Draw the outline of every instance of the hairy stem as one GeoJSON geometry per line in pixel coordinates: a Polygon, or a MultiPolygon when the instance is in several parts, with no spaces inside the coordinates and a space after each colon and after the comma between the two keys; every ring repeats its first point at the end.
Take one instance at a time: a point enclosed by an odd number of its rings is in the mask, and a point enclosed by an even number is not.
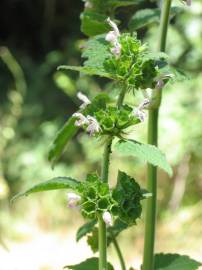
{"type": "MultiPolygon", "coordinates": [[[[148,174],[147,185],[148,191],[152,193],[152,198],[147,199],[146,208],[145,231],[144,255],[143,261],[143,265],[142,270],[154,270],[154,250],[155,238],[156,216],[157,189],[157,167],[148,164],[148,174]]],[[[162,94],[160,89],[157,95],[158,95],[158,100],[160,100],[158,107],[149,110],[148,131],[148,143],[157,146],[158,142],[158,121],[159,109],[161,101],[161,96],[162,94]]],[[[169,17],[171,5],[172,0],[163,0],[163,4],[161,13],[160,32],[160,37],[159,50],[163,52],[165,51],[167,34],[169,21],[169,17]]]]}
{"type": "Polygon", "coordinates": [[[112,231],[111,233],[112,241],[116,250],[118,257],[120,261],[121,267],[122,270],[126,270],[126,267],[123,255],[122,254],[121,250],[115,236],[114,235],[112,231]]]}

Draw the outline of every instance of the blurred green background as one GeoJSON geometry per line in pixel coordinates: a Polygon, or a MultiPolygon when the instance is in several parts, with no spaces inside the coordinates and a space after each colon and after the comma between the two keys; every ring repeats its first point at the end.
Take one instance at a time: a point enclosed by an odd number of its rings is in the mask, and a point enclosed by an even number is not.
{"type": "MultiPolygon", "coordinates": [[[[86,245],[84,239],[77,245],[74,234],[83,221],[78,212],[66,208],[66,191],[43,193],[24,198],[11,205],[10,200],[14,194],[38,182],[57,176],[67,175],[82,180],[89,171],[100,170],[100,161],[102,154],[102,146],[95,140],[82,133],[76,136],[53,171],[47,158],[49,148],[57,131],[78,107],[77,92],[81,91],[91,97],[108,86],[108,82],[70,72],[66,73],[56,70],[57,66],[64,64],[78,65],[81,61],[80,56],[80,47],[85,36],[80,32],[80,14],[83,9],[83,1],[53,0],[34,1],[18,0],[2,0],[0,8],[0,259],[0,270],[52,270],[61,269],[64,265],[78,262],[91,255],[91,251],[86,245]]],[[[165,153],[174,170],[172,179],[159,170],[158,210],[157,251],[174,252],[188,255],[202,261],[202,210],[202,123],[202,101],[201,97],[202,83],[202,0],[194,0],[191,8],[184,8],[172,21],[169,29],[167,52],[173,65],[185,71],[190,76],[188,80],[167,86],[164,90],[163,101],[160,113],[160,137],[159,146],[165,153]]],[[[128,265],[140,266],[143,246],[144,218],[136,226],[126,231],[119,237],[123,252],[128,261],[128,265]]],[[[113,154],[110,173],[111,184],[115,181],[118,167],[132,175],[145,187],[146,183],[145,165],[134,159],[123,159],[113,154]]],[[[158,40],[158,23],[153,23],[138,30],[138,36],[147,43],[152,50],[156,51],[158,40]]],[[[139,9],[157,6],[155,2],[146,1],[135,7],[117,11],[117,17],[124,21],[121,28],[125,28],[125,19],[132,15],[139,9]]],[[[131,135],[146,143],[146,123],[142,123],[131,135]]],[[[110,257],[118,270],[117,258],[111,246],[110,257]]],[[[129,102],[134,103],[134,97],[128,95],[129,102]]],[[[178,0],[173,3],[182,6],[178,0]]]]}

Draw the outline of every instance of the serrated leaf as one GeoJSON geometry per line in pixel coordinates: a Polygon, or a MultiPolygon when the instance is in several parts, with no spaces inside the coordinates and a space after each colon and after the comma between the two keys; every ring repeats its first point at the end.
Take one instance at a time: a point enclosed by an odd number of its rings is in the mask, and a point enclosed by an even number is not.
{"type": "MultiPolygon", "coordinates": [[[[158,23],[160,20],[160,16],[161,12],[160,9],[156,8],[157,9],[144,9],[136,12],[132,17],[129,22],[129,28],[132,32],[133,31],[146,26],[152,23],[158,23]]],[[[178,7],[172,7],[171,10],[171,17],[172,17],[178,14],[182,11],[182,9],[178,7]]]]}
{"type": "Polygon", "coordinates": [[[83,73],[87,75],[93,76],[94,75],[107,78],[112,79],[114,78],[112,74],[106,72],[101,69],[97,68],[90,67],[84,66],[85,67],[79,66],[80,67],[76,66],[71,66],[63,65],[58,67],[58,70],[63,70],[61,69],[66,70],[64,69],[69,70],[77,71],[83,73]]]}
{"type": "Polygon", "coordinates": [[[132,156],[137,157],[155,166],[159,167],[165,171],[171,176],[172,174],[172,170],[170,166],[166,160],[165,156],[158,148],[153,145],[145,144],[138,142],[134,140],[120,140],[115,146],[115,150],[116,150],[121,154],[125,156],[132,156]]]}
{"type": "Polygon", "coordinates": [[[109,45],[107,41],[105,40],[105,36],[101,35],[100,35],[93,38],[89,39],[90,40],[86,43],[84,51],[82,55],[83,58],[87,58],[87,59],[84,63],[84,64],[86,67],[97,68],[104,71],[103,62],[104,64],[105,59],[111,56],[111,54],[109,51],[109,45]]]}
{"type": "Polygon", "coordinates": [[[93,220],[91,221],[87,223],[86,223],[79,228],[76,234],[76,241],[78,241],[89,233],[92,232],[93,229],[97,222],[97,220],[93,220]]]}
{"type": "MultiPolygon", "coordinates": [[[[125,173],[126,172],[119,171],[118,174],[117,184],[114,190],[113,191],[113,197],[117,203],[119,209],[115,209],[115,213],[117,212],[119,219],[130,226],[136,224],[136,220],[140,217],[142,211],[141,200],[144,199],[142,192],[142,191],[139,185],[135,180],[135,179],[125,173]]],[[[112,208],[112,212],[113,214],[113,210],[112,208]]]]}
{"type": "MultiPolygon", "coordinates": [[[[95,257],[94,258],[90,258],[85,261],[81,263],[76,265],[66,266],[63,268],[74,270],[99,270],[99,259],[95,257]]],[[[108,264],[108,270],[114,270],[113,266],[109,263],[108,264]]]]}
{"type": "Polygon", "coordinates": [[[48,158],[52,163],[52,167],[57,160],[58,160],[67,144],[70,139],[75,135],[78,130],[78,126],[77,128],[75,125],[76,118],[71,117],[65,124],[62,128],[57,134],[55,139],[54,139],[53,143],[49,152],[48,158]]]}
{"type": "Polygon", "coordinates": [[[160,253],[162,254],[156,254],[155,257],[154,269],[157,270],[194,270],[198,269],[198,267],[202,265],[201,263],[195,260],[194,260],[187,256],[176,254],[166,254],[160,253]]]}
{"type": "Polygon", "coordinates": [[[109,25],[106,22],[107,16],[102,15],[96,12],[90,11],[86,11],[81,14],[81,31],[88,36],[93,36],[105,33],[109,31],[110,29],[109,25]]]}
{"type": "Polygon", "coordinates": [[[71,189],[75,190],[79,185],[81,183],[72,178],[68,177],[57,177],[50,180],[37,184],[24,192],[19,193],[12,198],[12,202],[13,201],[23,196],[28,196],[29,194],[46,191],[52,190],[65,189],[71,189]]]}

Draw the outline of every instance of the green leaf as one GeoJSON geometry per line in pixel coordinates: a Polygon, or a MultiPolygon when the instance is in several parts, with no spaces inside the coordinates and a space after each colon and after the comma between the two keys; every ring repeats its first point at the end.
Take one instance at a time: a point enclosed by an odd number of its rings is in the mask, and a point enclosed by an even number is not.
{"type": "Polygon", "coordinates": [[[125,6],[126,8],[126,6],[137,5],[141,3],[142,2],[144,1],[142,0],[124,0],[126,1],[122,0],[109,0],[109,5],[114,8],[123,7],[125,6]]]}
{"type": "MultiPolygon", "coordinates": [[[[160,20],[160,16],[161,12],[160,9],[156,8],[157,9],[144,9],[136,12],[132,17],[129,23],[129,28],[132,32],[133,31],[146,26],[152,23],[158,23],[160,20]]],[[[184,9],[177,7],[172,7],[171,10],[171,17],[172,17],[180,13],[184,9]]]]}
{"type": "Polygon", "coordinates": [[[76,190],[79,185],[81,183],[76,180],[69,177],[57,177],[50,180],[37,184],[24,192],[19,193],[12,198],[12,202],[13,201],[23,196],[27,196],[32,193],[42,192],[45,191],[61,189],[71,189],[76,190]]]}
{"type": "Polygon", "coordinates": [[[78,130],[78,126],[77,128],[74,124],[76,120],[76,118],[71,118],[73,117],[69,118],[69,119],[58,133],[56,136],[49,152],[48,159],[52,162],[52,166],[58,160],[62,153],[69,140],[75,135],[78,130]]]}
{"type": "MultiPolygon", "coordinates": [[[[76,265],[66,266],[64,268],[75,270],[99,270],[99,259],[95,257],[94,258],[90,258],[85,261],[81,263],[76,265]]],[[[108,270],[114,270],[113,266],[109,263],[108,264],[108,270]]]]}
{"type": "Polygon", "coordinates": [[[82,55],[83,58],[87,58],[87,59],[84,63],[84,64],[86,67],[97,68],[104,71],[105,70],[103,65],[106,58],[110,57],[111,55],[110,51],[109,50],[109,45],[107,41],[105,40],[105,36],[101,35],[100,35],[93,38],[89,39],[90,40],[86,43],[84,51],[82,55]]]}
{"type": "Polygon", "coordinates": [[[158,148],[153,145],[145,144],[138,142],[134,140],[120,140],[115,146],[115,150],[116,150],[121,154],[125,156],[132,156],[137,157],[155,166],[159,167],[165,171],[171,176],[172,176],[172,170],[170,166],[166,160],[165,156],[158,148]]]}
{"type": "Polygon", "coordinates": [[[89,67],[85,66],[84,67],[80,66],[71,66],[63,65],[58,67],[58,70],[71,70],[80,72],[91,76],[96,75],[100,77],[104,77],[106,78],[113,79],[114,77],[113,75],[102,70],[98,68],[89,67]]]}
{"type": "Polygon", "coordinates": [[[81,14],[81,22],[82,20],[81,27],[81,31],[88,36],[93,36],[105,33],[109,31],[110,29],[109,25],[106,22],[107,16],[102,15],[96,12],[90,11],[85,11],[85,12],[81,14]]]}
{"type": "Polygon", "coordinates": [[[154,269],[157,270],[194,270],[198,269],[198,267],[202,265],[201,263],[197,261],[190,258],[190,257],[177,254],[166,254],[160,253],[162,254],[156,254],[155,257],[154,269]]]}
{"type": "Polygon", "coordinates": [[[111,56],[111,54],[109,50],[109,45],[105,40],[104,35],[100,35],[95,37],[88,40],[85,45],[85,48],[81,56],[87,60],[84,62],[84,66],[74,67],[76,66],[61,66],[57,69],[66,69],[81,72],[88,75],[95,75],[108,78],[113,79],[115,75],[109,72],[106,72],[104,65],[105,60],[111,56]]]}
{"type": "Polygon", "coordinates": [[[78,241],[89,233],[92,232],[93,229],[97,222],[97,220],[93,220],[91,221],[87,223],[86,223],[79,228],[76,234],[76,241],[78,241]]]}
{"type": "Polygon", "coordinates": [[[112,209],[112,213],[118,215],[119,219],[130,226],[136,224],[136,220],[140,217],[142,211],[141,200],[144,199],[141,188],[140,187],[138,183],[131,177],[124,172],[119,171],[118,175],[117,184],[114,190],[113,191],[113,197],[117,203],[118,207],[114,209],[112,209]]]}

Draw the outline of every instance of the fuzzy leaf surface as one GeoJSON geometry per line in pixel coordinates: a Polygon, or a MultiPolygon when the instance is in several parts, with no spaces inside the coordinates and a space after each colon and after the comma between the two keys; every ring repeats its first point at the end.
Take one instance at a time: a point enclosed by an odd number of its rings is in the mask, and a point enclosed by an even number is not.
{"type": "Polygon", "coordinates": [[[87,58],[87,59],[84,63],[85,66],[88,67],[92,67],[99,68],[104,71],[104,67],[103,66],[105,59],[111,56],[111,54],[108,49],[108,43],[105,39],[105,36],[101,35],[100,35],[88,40],[90,41],[88,41],[86,44],[86,45],[85,49],[82,55],[83,58],[87,58]]]}
{"type": "Polygon", "coordinates": [[[76,120],[76,119],[71,117],[65,124],[57,134],[50,149],[48,157],[49,161],[51,161],[53,165],[60,157],[65,147],[71,138],[75,135],[78,130],[78,126],[77,128],[74,124],[76,120]]]}
{"type": "Polygon", "coordinates": [[[134,140],[120,140],[115,146],[115,150],[117,150],[121,155],[128,156],[132,156],[137,157],[155,166],[157,166],[164,170],[166,172],[171,176],[172,174],[172,170],[166,159],[164,154],[156,147],[152,145],[146,144],[141,143],[134,140]]]}
{"type": "Polygon", "coordinates": [[[177,254],[166,254],[160,253],[162,254],[156,254],[155,257],[154,269],[157,270],[194,270],[198,269],[198,267],[202,265],[201,263],[197,261],[190,258],[190,257],[177,254]]]}
{"type": "Polygon", "coordinates": [[[80,182],[72,178],[68,177],[57,177],[50,180],[34,185],[33,187],[29,189],[24,192],[19,193],[15,196],[13,197],[12,201],[13,201],[23,196],[28,196],[29,194],[46,191],[52,190],[63,189],[71,189],[75,190],[79,186],[80,182]]]}
{"type": "MultiPolygon", "coordinates": [[[[92,258],[90,258],[85,261],[80,263],[80,264],[68,266],[63,267],[66,269],[77,270],[98,270],[99,268],[98,264],[99,262],[98,258],[94,257],[92,258]]],[[[108,264],[108,270],[114,270],[113,266],[109,263],[108,264]]]]}

